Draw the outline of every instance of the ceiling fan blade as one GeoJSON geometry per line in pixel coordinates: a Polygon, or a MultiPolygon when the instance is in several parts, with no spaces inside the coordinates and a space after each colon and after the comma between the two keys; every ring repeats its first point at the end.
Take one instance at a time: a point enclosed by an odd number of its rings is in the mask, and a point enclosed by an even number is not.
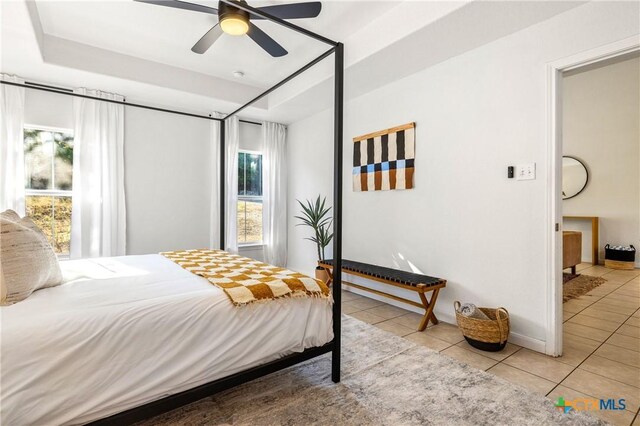
{"type": "MultiPolygon", "coordinates": [[[[320,14],[322,7],[322,2],[306,2],[304,3],[286,4],[261,7],[258,8],[259,10],[282,19],[289,19],[312,18],[316,17],[320,14]]],[[[255,15],[251,15],[252,19],[265,19],[255,15]]]]}
{"type": "Polygon", "coordinates": [[[255,25],[250,22],[249,25],[249,29],[247,35],[255,42],[272,56],[275,57],[280,57],[286,55],[288,52],[284,48],[268,35],[255,25]]]}
{"type": "Polygon", "coordinates": [[[219,24],[216,24],[190,49],[195,53],[201,54],[205,53],[222,34],[223,32],[219,24]]]}
{"type": "Polygon", "coordinates": [[[165,6],[180,9],[194,11],[211,14],[217,14],[218,10],[214,8],[192,3],[185,2],[180,0],[135,0],[133,1],[150,4],[165,6]]]}

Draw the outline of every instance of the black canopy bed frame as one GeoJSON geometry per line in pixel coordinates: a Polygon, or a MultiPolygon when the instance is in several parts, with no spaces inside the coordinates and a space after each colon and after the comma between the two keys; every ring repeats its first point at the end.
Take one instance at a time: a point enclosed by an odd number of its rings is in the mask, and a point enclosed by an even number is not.
{"type": "MultiPolygon", "coordinates": [[[[216,121],[220,123],[220,212],[220,248],[225,248],[225,120],[237,114],[282,86],[329,56],[334,54],[334,160],[333,203],[334,214],[333,227],[334,234],[333,245],[333,260],[335,268],[332,287],[333,303],[332,314],[334,339],[323,346],[309,348],[300,353],[296,353],[202,385],[113,415],[90,423],[94,425],[116,425],[131,424],[172,410],[214,394],[278,371],[327,353],[332,353],[331,373],[332,381],[336,383],[340,382],[341,350],[341,309],[342,205],[343,126],[344,58],[344,47],[342,43],[334,41],[265,12],[242,3],[238,3],[232,0],[220,0],[237,8],[329,45],[330,49],[248,102],[222,118],[151,106],[123,101],[105,99],[76,93],[66,88],[31,82],[17,83],[0,80],[4,84],[105,102],[216,121]]],[[[239,120],[254,124],[260,124],[251,121],[239,120]]]]}

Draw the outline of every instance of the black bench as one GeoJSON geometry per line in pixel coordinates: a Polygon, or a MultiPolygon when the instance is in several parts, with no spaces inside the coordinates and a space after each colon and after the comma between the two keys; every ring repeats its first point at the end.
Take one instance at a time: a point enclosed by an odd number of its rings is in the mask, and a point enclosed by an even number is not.
{"type": "MultiPolygon", "coordinates": [[[[424,331],[430,321],[435,325],[438,321],[433,311],[438,295],[440,289],[446,287],[446,280],[419,274],[343,259],[342,262],[342,271],[348,274],[355,275],[418,293],[421,303],[360,285],[342,280],[346,285],[418,307],[425,309],[425,313],[417,331],[424,331]],[[430,301],[428,300],[426,294],[433,291],[430,301]]],[[[333,267],[333,260],[329,259],[318,263],[320,267],[324,268],[327,272],[329,276],[329,284],[331,284],[333,277],[332,271],[333,267]]]]}

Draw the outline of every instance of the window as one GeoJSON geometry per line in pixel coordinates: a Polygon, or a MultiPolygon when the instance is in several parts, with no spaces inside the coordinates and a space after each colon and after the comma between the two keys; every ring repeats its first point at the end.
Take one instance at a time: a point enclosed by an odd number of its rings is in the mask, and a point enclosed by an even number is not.
{"type": "Polygon", "coordinates": [[[262,243],[262,155],[258,153],[245,151],[240,151],[238,163],[238,209],[237,218],[238,240],[238,244],[253,244],[262,243]]]}
{"type": "Polygon", "coordinates": [[[26,127],[24,133],[25,182],[26,194],[26,212],[45,234],[49,240],[55,252],[60,255],[68,255],[70,246],[72,194],[73,147],[73,136],[71,131],[66,130],[26,127]]]}

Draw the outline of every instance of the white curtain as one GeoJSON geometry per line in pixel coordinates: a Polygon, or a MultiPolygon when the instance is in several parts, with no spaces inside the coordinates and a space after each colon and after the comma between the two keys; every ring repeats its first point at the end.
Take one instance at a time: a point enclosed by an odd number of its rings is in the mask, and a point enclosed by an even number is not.
{"type": "MultiPolygon", "coordinates": [[[[76,97],[73,100],[74,124],[73,188],[70,257],[79,258],[126,255],[126,217],[124,183],[124,105],[76,97]]],[[[81,88],[76,93],[112,100],[123,100],[123,96],[81,88]]]]}
{"type": "Polygon", "coordinates": [[[238,183],[238,161],[239,139],[239,119],[235,116],[225,121],[226,149],[226,156],[225,163],[226,169],[225,202],[225,250],[234,253],[238,253],[237,224],[238,183]]]}
{"type": "MultiPolygon", "coordinates": [[[[210,230],[209,234],[210,240],[209,246],[213,249],[220,248],[220,217],[219,212],[220,200],[219,198],[220,194],[219,190],[220,181],[219,177],[220,167],[219,161],[220,157],[220,121],[211,121],[211,146],[210,161],[209,159],[211,173],[210,182],[211,182],[210,203],[210,230]]],[[[223,114],[217,113],[212,114],[214,118],[222,118],[223,114]]]]}
{"type": "MultiPolygon", "coordinates": [[[[25,213],[25,181],[24,158],[24,138],[23,134],[24,120],[25,88],[0,84],[0,212],[11,208],[23,217],[25,213]]],[[[0,80],[16,83],[24,83],[24,81],[14,76],[0,74],[0,80]]]]}
{"type": "Polygon", "coordinates": [[[286,126],[277,123],[263,122],[262,127],[263,180],[263,228],[264,258],[266,263],[284,267],[287,261],[287,186],[286,153],[286,126]]]}

